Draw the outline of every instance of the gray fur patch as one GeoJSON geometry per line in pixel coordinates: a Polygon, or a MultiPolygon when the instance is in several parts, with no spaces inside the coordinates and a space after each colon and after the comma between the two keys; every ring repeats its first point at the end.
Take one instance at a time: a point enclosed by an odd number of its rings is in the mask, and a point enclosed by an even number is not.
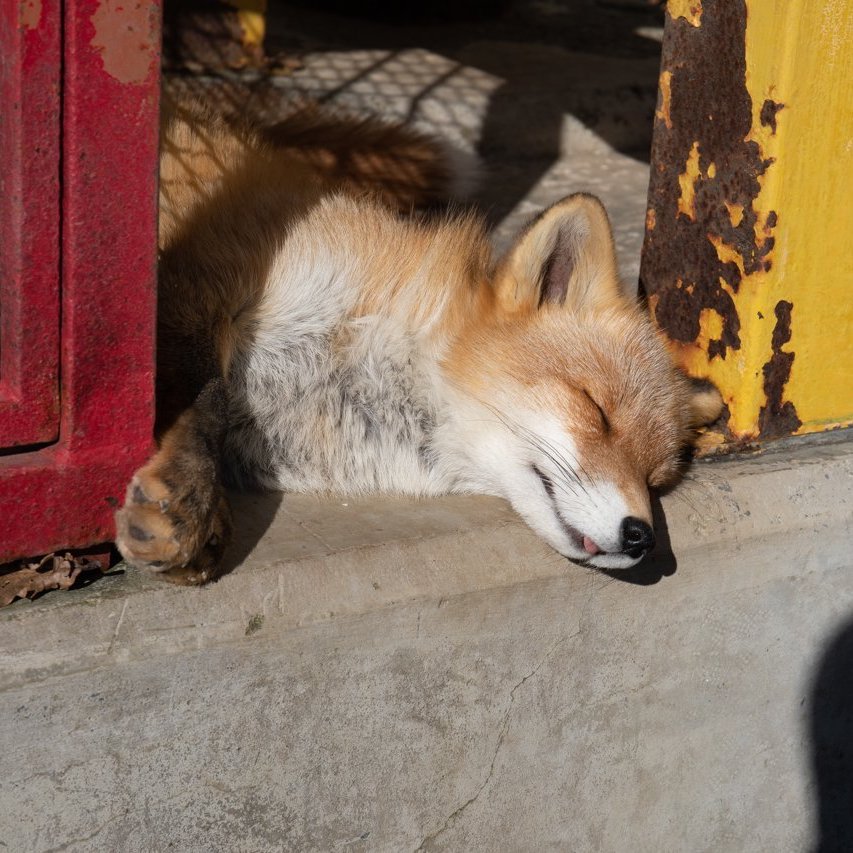
{"type": "Polygon", "coordinates": [[[254,347],[236,357],[229,379],[231,401],[226,446],[226,462],[231,480],[241,486],[262,486],[295,491],[330,490],[345,493],[388,491],[422,494],[446,491],[451,484],[436,469],[436,455],[431,452],[431,440],[439,415],[432,379],[422,364],[412,340],[393,330],[389,321],[371,317],[333,335],[306,335],[272,348],[254,347]]]}

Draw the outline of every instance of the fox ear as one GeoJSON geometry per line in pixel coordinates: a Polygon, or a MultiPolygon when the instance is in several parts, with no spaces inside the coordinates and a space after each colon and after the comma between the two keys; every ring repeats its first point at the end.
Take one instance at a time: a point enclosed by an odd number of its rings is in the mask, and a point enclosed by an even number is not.
{"type": "Polygon", "coordinates": [[[622,298],[618,277],[611,227],[603,205],[595,196],[579,193],[567,197],[548,208],[528,225],[520,234],[497,268],[495,286],[499,305],[509,313],[536,309],[546,303],[559,304],[574,309],[594,307],[622,298]]]}

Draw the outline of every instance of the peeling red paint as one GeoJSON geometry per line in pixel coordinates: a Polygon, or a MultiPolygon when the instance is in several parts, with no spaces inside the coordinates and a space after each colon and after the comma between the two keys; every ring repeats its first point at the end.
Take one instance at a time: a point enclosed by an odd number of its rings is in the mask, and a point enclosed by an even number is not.
{"type": "Polygon", "coordinates": [[[44,444],[56,440],[59,429],[59,339],[60,305],[57,277],[59,265],[60,143],[61,3],[57,0],[44,0],[43,4],[0,3],[0,449],[44,444]]]}
{"type": "MultiPolygon", "coordinates": [[[[0,195],[0,209],[25,238],[22,292],[28,299],[35,292],[44,300],[44,311],[23,315],[19,338],[2,335],[3,353],[14,351],[9,340],[28,343],[48,317],[46,340],[57,352],[61,394],[50,446],[18,452],[5,441],[0,446],[0,562],[66,548],[87,547],[114,537],[114,512],[131,475],[149,454],[152,444],[156,238],[157,130],[159,82],[156,27],[158,3],[145,5],[147,20],[155,22],[146,76],[123,83],[104,67],[103,54],[93,46],[93,20],[99,12],[97,0],[76,0],[72,3],[44,0],[39,28],[25,33],[37,48],[31,54],[1,53],[0,108],[6,116],[8,68],[22,72],[26,98],[15,107],[28,133],[29,149],[20,149],[15,140],[3,151],[29,150],[35,173],[63,188],[54,205],[46,204],[39,183],[22,179],[14,183],[15,195],[0,195]],[[32,111],[47,95],[56,101],[52,110],[32,111]],[[56,312],[50,315],[50,299],[57,301],[56,312]]],[[[4,409],[4,388],[0,386],[0,439],[10,429],[15,444],[17,408],[4,409]]],[[[0,274],[3,323],[8,319],[6,295],[19,280],[0,274]]],[[[18,34],[0,26],[0,47],[17,44],[18,34]]],[[[0,239],[0,261],[22,248],[0,239]]],[[[25,391],[41,374],[28,370],[21,374],[25,391]]],[[[18,127],[18,123],[1,121],[0,130],[18,127]]],[[[5,160],[0,182],[11,179],[5,160]]],[[[0,238],[6,237],[6,219],[0,221],[0,238]]],[[[10,4],[2,4],[0,22],[10,4]]]]}
{"type": "Polygon", "coordinates": [[[138,84],[145,82],[158,58],[158,7],[154,3],[129,0],[100,0],[91,18],[94,31],[91,44],[101,56],[104,70],[121,83],[138,84]]]}
{"type": "Polygon", "coordinates": [[[38,27],[41,20],[42,10],[42,0],[21,0],[19,8],[19,17],[21,26],[25,29],[34,29],[38,27]]]}

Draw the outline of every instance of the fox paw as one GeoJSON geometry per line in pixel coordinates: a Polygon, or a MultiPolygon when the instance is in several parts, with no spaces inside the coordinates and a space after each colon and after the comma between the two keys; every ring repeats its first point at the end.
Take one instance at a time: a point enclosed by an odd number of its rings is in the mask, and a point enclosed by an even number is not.
{"type": "Polygon", "coordinates": [[[200,585],[221,575],[221,559],[231,533],[230,511],[223,489],[217,484],[212,485],[207,477],[206,482],[178,481],[161,475],[155,459],[136,473],[128,487],[124,506],[116,514],[117,546],[126,561],[139,568],[158,573],[164,579],[181,585],[200,585]]]}

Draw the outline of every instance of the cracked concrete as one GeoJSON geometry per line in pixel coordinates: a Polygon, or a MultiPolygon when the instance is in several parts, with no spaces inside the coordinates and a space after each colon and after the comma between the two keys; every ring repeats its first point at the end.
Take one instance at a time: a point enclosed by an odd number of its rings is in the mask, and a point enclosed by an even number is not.
{"type": "Polygon", "coordinates": [[[209,589],[178,589],[132,574],[118,574],[81,591],[16,604],[0,613],[0,838],[9,850],[469,851],[596,850],[802,851],[816,846],[817,838],[853,840],[849,808],[853,714],[853,575],[850,558],[853,450],[847,441],[782,444],[766,455],[697,465],[684,486],[661,501],[662,548],[630,584],[585,571],[554,556],[500,501],[485,499],[322,501],[314,498],[242,496],[238,569],[209,589]]]}
{"type": "Polygon", "coordinates": [[[562,638],[556,641],[539,663],[516,684],[512,688],[509,695],[506,711],[502,719],[494,752],[485,778],[473,795],[451,813],[443,822],[440,828],[430,834],[417,846],[415,853],[436,849],[434,842],[451,827],[457,819],[471,804],[475,802],[492,780],[496,760],[503,744],[514,702],[516,693],[528,680],[535,676],[551,657],[559,646],[567,642],[577,636],[579,632],[568,638],[562,638]]]}

